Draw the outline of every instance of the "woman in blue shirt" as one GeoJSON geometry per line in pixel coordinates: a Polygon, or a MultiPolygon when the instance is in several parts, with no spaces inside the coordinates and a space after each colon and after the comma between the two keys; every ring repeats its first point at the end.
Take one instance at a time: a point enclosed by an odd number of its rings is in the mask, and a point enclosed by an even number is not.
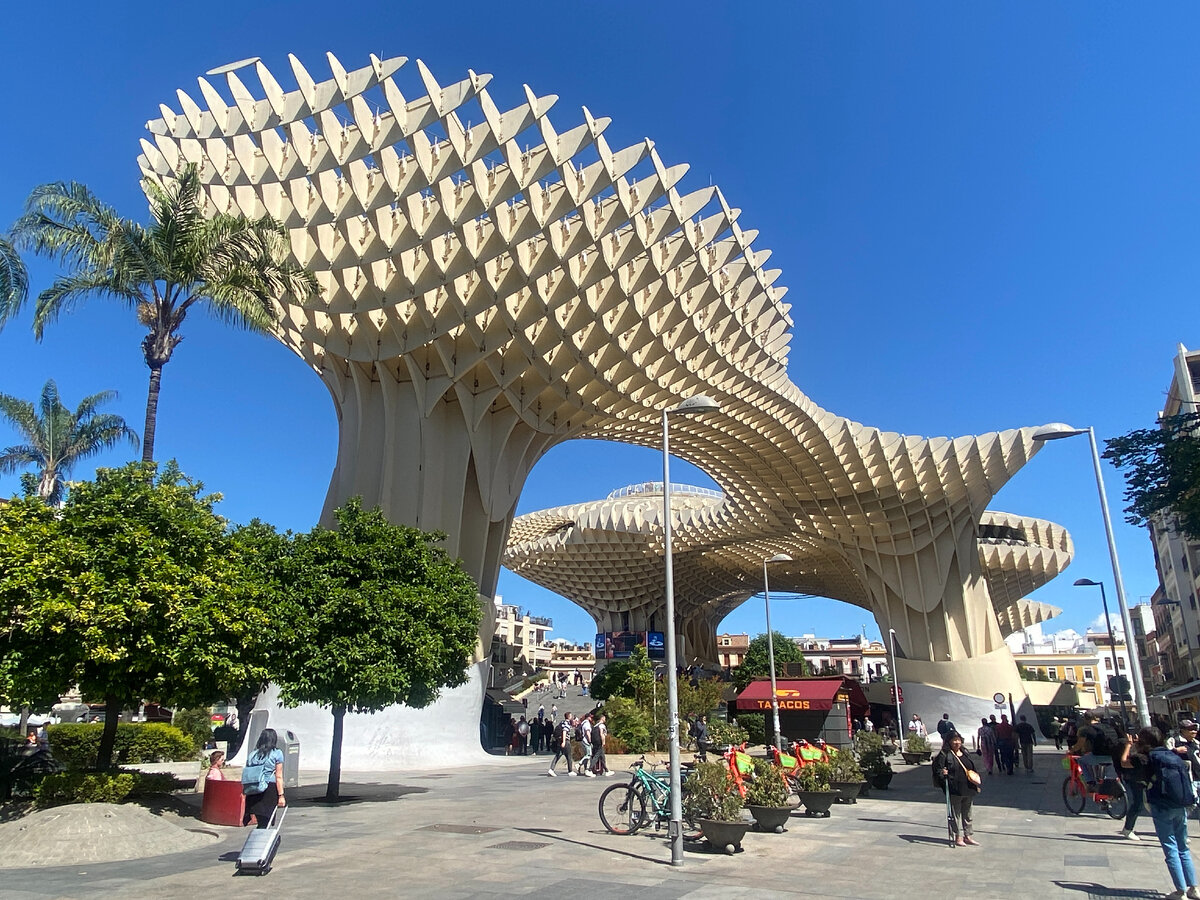
{"type": "Polygon", "coordinates": [[[277,748],[278,739],[274,729],[265,728],[260,734],[254,751],[249,754],[246,761],[247,766],[264,764],[270,769],[269,780],[265,791],[245,795],[245,808],[243,825],[249,824],[252,816],[255,820],[257,829],[267,828],[275,807],[285,807],[285,800],[283,786],[283,752],[277,748]]]}

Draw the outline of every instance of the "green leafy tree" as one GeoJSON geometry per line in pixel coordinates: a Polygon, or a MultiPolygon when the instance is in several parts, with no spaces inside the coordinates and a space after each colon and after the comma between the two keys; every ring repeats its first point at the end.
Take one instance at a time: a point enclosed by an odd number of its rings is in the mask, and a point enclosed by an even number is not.
{"type": "MultiPolygon", "coordinates": [[[[742,663],[733,673],[734,683],[740,692],[755,678],[769,676],[770,670],[767,636],[764,632],[750,641],[746,655],[742,663]]],[[[799,663],[806,676],[811,671],[800,647],[792,640],[776,630],[773,634],[774,655],[777,674],[782,663],[799,663]]]]}
{"type": "Polygon", "coordinates": [[[1192,540],[1200,540],[1200,412],[1164,418],[1159,427],[1135,430],[1122,436],[1106,440],[1103,456],[1119,468],[1125,470],[1126,488],[1124,498],[1130,505],[1125,508],[1129,524],[1144,525],[1157,513],[1174,513],[1183,532],[1192,540]]]}
{"type": "MultiPolygon", "coordinates": [[[[26,202],[26,212],[12,228],[15,245],[53,258],[69,270],[36,298],[32,328],[40,341],[45,326],[92,294],[110,297],[133,309],[146,332],[141,350],[150,371],[143,444],[143,461],[153,460],[162,371],[182,339],[179,331],[191,309],[202,304],[221,321],[265,334],[278,322],[278,303],[289,294],[302,302],[319,294],[315,275],[288,261],[288,232],[269,215],[254,220],[223,214],[206,215],[201,194],[201,180],[194,165],[190,165],[165,187],[149,180],[142,183],[150,202],[151,222],[147,227],[121,217],[82,184],[58,182],[36,187],[26,202]]],[[[15,294],[0,295],[0,324],[10,317],[18,304],[15,294]]]]}
{"type": "Polygon", "coordinates": [[[28,277],[23,261],[13,244],[6,238],[0,236],[0,325],[17,313],[27,299],[28,291],[28,277]]]}
{"type": "Polygon", "coordinates": [[[94,482],[76,482],[61,510],[53,511],[29,497],[0,508],[0,640],[7,649],[0,663],[0,687],[9,703],[27,703],[77,684],[85,696],[105,699],[106,717],[96,766],[110,767],[119,714],[144,699],[182,706],[204,705],[227,695],[251,678],[265,679],[266,645],[274,640],[279,621],[266,604],[240,603],[245,577],[222,520],[212,511],[218,495],[202,495],[202,485],[185,478],[172,463],[159,474],[154,464],[134,463],[119,469],[100,469],[94,482]]]}
{"type": "Polygon", "coordinates": [[[438,544],[445,536],[389,523],[379,509],[363,510],[360,498],[353,498],[336,511],[337,531],[319,527],[295,538],[283,586],[295,604],[296,635],[285,655],[279,680],[281,700],[290,705],[312,703],[330,707],[335,718],[326,799],[332,802],[339,798],[344,715],[348,712],[375,712],[397,703],[420,709],[433,702],[441,688],[464,684],[466,668],[477,643],[481,611],[476,583],[438,544]]]}
{"type": "Polygon", "coordinates": [[[602,702],[614,697],[633,698],[633,686],[629,679],[631,668],[630,660],[616,660],[605,664],[603,668],[594,676],[589,685],[589,695],[598,702],[602,702]]]}
{"type": "Polygon", "coordinates": [[[116,399],[116,392],[106,391],[86,397],[73,412],[62,404],[54,380],[45,382],[38,405],[0,392],[0,414],[20,435],[24,442],[0,450],[0,472],[11,473],[30,466],[36,468],[36,495],[45,502],[54,505],[61,502],[65,489],[65,478],[76,463],[126,441],[136,448],[139,438],[120,415],[99,413],[99,406],[116,399]]]}

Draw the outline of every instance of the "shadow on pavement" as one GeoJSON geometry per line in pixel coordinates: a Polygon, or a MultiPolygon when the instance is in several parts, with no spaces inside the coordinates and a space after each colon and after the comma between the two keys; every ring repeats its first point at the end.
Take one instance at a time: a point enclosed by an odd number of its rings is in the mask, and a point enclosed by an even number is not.
{"type": "Polygon", "coordinates": [[[1162,900],[1167,896],[1158,890],[1110,888],[1096,883],[1082,883],[1056,880],[1052,883],[1066,890],[1071,890],[1086,893],[1091,897],[1106,898],[1127,898],[1127,900],[1162,900]]]}
{"type": "MultiPolygon", "coordinates": [[[[652,857],[637,853],[561,836],[561,832],[554,829],[524,828],[517,828],[513,830],[525,833],[537,835],[566,844],[600,850],[655,864],[670,866],[669,853],[667,858],[652,857]]],[[[695,844],[685,843],[685,849],[690,850],[695,849],[695,844]]],[[[627,839],[634,840],[636,836],[631,836],[627,839]]],[[[642,839],[652,835],[641,835],[642,839]]]]}
{"type": "Polygon", "coordinates": [[[936,838],[924,835],[898,834],[897,837],[911,844],[916,843],[930,844],[943,846],[949,848],[950,844],[948,837],[936,838]]]}

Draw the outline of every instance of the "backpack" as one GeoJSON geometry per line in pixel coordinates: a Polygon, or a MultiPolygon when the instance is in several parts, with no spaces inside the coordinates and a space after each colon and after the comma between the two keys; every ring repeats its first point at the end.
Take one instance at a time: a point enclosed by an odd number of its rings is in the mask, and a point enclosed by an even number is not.
{"type": "Polygon", "coordinates": [[[1173,752],[1164,748],[1154,748],[1149,757],[1150,782],[1147,794],[1151,806],[1174,809],[1191,807],[1196,804],[1196,797],[1188,765],[1186,761],[1173,752]]]}
{"type": "Polygon", "coordinates": [[[1110,723],[1096,722],[1091,725],[1096,730],[1092,740],[1092,754],[1099,756],[1112,756],[1120,744],[1120,738],[1115,728],[1110,723]]]}
{"type": "Polygon", "coordinates": [[[953,727],[950,721],[945,719],[938,720],[937,727],[938,734],[944,737],[950,732],[953,727]]]}
{"type": "Polygon", "coordinates": [[[584,742],[585,738],[583,727],[581,722],[576,724],[574,734],[575,741],[580,743],[584,742]]]}
{"type": "Polygon", "coordinates": [[[266,791],[272,782],[275,768],[271,761],[271,753],[264,754],[256,750],[248,758],[241,776],[243,795],[260,794],[266,791]]]}

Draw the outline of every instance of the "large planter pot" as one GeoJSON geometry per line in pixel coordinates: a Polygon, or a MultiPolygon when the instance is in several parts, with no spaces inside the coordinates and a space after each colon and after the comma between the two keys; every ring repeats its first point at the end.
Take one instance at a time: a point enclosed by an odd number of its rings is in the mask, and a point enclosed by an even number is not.
{"type": "Polygon", "coordinates": [[[697,822],[709,844],[731,855],[741,849],[741,841],[751,826],[749,822],[722,822],[713,820],[701,819],[697,822]]]}
{"type": "Polygon", "coordinates": [[[746,805],[755,821],[755,830],[773,832],[779,835],[785,831],[785,826],[793,809],[786,806],[782,807],[746,805]]]}
{"type": "Polygon", "coordinates": [[[905,750],[907,751],[902,751],[902,756],[906,764],[911,765],[916,765],[922,762],[924,754],[920,752],[912,752],[905,750]]]}
{"type": "Polygon", "coordinates": [[[883,790],[887,789],[894,775],[893,771],[889,769],[879,773],[871,777],[870,781],[872,788],[883,790]]]}
{"type": "Polygon", "coordinates": [[[866,784],[865,780],[856,782],[832,782],[831,786],[840,796],[837,802],[849,804],[854,804],[866,784]]]}
{"type": "Polygon", "coordinates": [[[802,791],[797,793],[805,807],[805,815],[812,817],[829,817],[831,806],[839,796],[836,791],[802,791]]]}

